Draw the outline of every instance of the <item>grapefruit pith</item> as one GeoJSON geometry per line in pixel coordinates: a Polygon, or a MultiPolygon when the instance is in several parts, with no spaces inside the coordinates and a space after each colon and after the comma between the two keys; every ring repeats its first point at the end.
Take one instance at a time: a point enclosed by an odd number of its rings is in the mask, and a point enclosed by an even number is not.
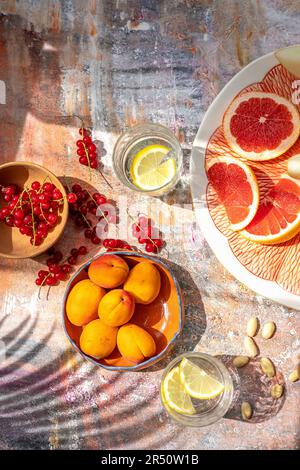
{"type": "Polygon", "coordinates": [[[296,107],[286,99],[273,93],[257,92],[247,92],[235,98],[225,112],[223,120],[223,128],[225,137],[230,147],[236,152],[247,159],[257,161],[269,160],[278,157],[289,149],[299,137],[300,129],[300,119],[298,111],[296,107]]]}
{"type": "Polygon", "coordinates": [[[300,230],[300,181],[291,178],[285,174],[269,191],[261,202],[255,216],[248,226],[240,232],[244,237],[251,241],[268,245],[281,243],[289,240],[295,236],[300,230]]]}
{"type": "Polygon", "coordinates": [[[206,167],[207,177],[217,194],[220,202],[225,207],[226,213],[230,222],[230,229],[236,231],[241,230],[247,226],[255,216],[259,203],[259,190],[255,175],[248,165],[237,159],[225,156],[221,157],[211,158],[208,162],[206,167]]]}

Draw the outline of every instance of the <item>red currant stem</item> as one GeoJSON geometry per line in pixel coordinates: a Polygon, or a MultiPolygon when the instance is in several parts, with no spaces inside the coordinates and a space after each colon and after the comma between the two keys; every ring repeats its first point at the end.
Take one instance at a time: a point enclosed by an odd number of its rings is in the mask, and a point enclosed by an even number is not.
{"type": "Polygon", "coordinates": [[[24,188],[20,195],[19,196],[18,202],[17,203],[13,209],[12,210],[10,214],[11,215],[16,209],[20,207],[21,209],[22,205],[22,197],[25,192],[27,192],[27,188],[24,188]]]}
{"type": "Polygon", "coordinates": [[[107,224],[109,224],[109,222],[101,208],[98,205],[98,204],[89,191],[87,190],[88,193],[90,197],[95,203],[98,208],[99,209],[100,209],[102,215],[105,220],[106,220],[107,224]]]}
{"type": "Polygon", "coordinates": [[[112,189],[114,188],[112,186],[106,178],[105,176],[100,169],[98,170],[101,176],[109,187],[112,189]]]}
{"type": "Polygon", "coordinates": [[[83,213],[79,210],[80,213],[83,218],[90,228],[92,228],[92,226],[89,222],[88,220],[83,213]]]}
{"type": "Polygon", "coordinates": [[[44,278],[42,281],[42,282],[39,288],[38,294],[38,298],[40,301],[40,295],[41,289],[44,285],[46,281],[46,280],[50,275],[50,273],[48,273],[44,278]]]}
{"type": "Polygon", "coordinates": [[[88,160],[89,174],[89,180],[90,182],[92,178],[91,177],[91,172],[90,159],[88,151],[85,143],[83,141],[83,145],[87,160],[88,160]]]}
{"type": "Polygon", "coordinates": [[[45,216],[42,208],[41,204],[40,202],[40,207],[42,215],[46,223],[49,224],[48,221],[45,216]]]}
{"type": "Polygon", "coordinates": [[[33,234],[33,243],[35,246],[36,234],[34,218],[34,209],[32,201],[32,199],[27,188],[25,188],[26,191],[29,197],[29,199],[31,207],[32,224],[33,234]]]}
{"type": "Polygon", "coordinates": [[[46,295],[46,299],[48,302],[49,298],[49,295],[51,287],[50,285],[49,287],[46,295]]]}
{"type": "Polygon", "coordinates": [[[50,176],[48,175],[46,175],[46,176],[43,180],[38,191],[37,190],[37,194],[40,194],[42,192],[44,183],[48,180],[52,183],[52,180],[50,176]]]}

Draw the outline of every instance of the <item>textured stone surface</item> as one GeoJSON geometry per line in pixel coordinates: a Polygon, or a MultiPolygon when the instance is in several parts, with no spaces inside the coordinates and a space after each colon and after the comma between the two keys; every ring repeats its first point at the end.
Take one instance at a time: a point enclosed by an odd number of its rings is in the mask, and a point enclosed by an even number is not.
{"type": "MultiPolygon", "coordinates": [[[[44,290],[39,301],[34,280],[46,257],[16,261],[0,259],[1,284],[0,289],[0,448],[187,449],[296,449],[299,445],[299,384],[286,383],[286,396],[276,403],[268,397],[269,384],[261,375],[256,360],[242,372],[234,406],[226,418],[208,428],[192,429],[180,427],[168,418],[160,403],[159,388],[162,369],[176,353],[194,349],[220,355],[230,363],[231,356],[243,353],[243,337],[247,319],[254,315],[262,322],[272,319],[278,325],[274,339],[267,341],[258,338],[261,354],[271,358],[284,379],[292,369],[299,353],[299,314],[254,294],[231,277],[215,258],[194,223],[187,177],[191,145],[205,110],[229,79],[250,61],[279,47],[299,42],[300,9],[297,1],[140,0],[128,1],[30,0],[2,0],[0,22],[0,79],[6,83],[6,105],[0,104],[1,128],[0,161],[27,160],[45,165],[68,182],[80,178],[117,201],[120,208],[120,218],[126,227],[126,206],[134,213],[135,207],[157,214],[157,201],[141,196],[137,197],[125,190],[112,174],[111,161],[113,145],[120,132],[133,123],[148,120],[164,123],[174,130],[181,140],[185,156],[184,175],[178,189],[158,203],[163,212],[161,224],[167,240],[169,253],[184,293],[186,309],[186,321],[183,335],[172,354],[154,368],[140,373],[110,373],[94,367],[73,351],[64,334],[61,323],[60,307],[64,284],[50,290],[48,301],[44,290]],[[79,165],[75,156],[78,122],[73,114],[80,114],[93,128],[103,155],[104,171],[114,190],[107,188],[98,174],[94,172],[90,183],[87,169],[79,165]],[[241,422],[238,403],[249,400],[254,408],[254,419],[249,423],[241,422]],[[169,210],[173,215],[169,230],[169,210]]],[[[81,236],[70,223],[58,247],[66,251],[81,243],[81,236]]]]}

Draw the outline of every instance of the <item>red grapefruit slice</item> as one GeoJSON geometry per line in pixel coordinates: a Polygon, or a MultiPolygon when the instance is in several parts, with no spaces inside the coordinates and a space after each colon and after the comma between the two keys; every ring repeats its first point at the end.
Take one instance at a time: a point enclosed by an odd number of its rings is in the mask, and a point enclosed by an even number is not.
{"type": "Polygon", "coordinates": [[[286,99],[273,93],[257,92],[249,92],[241,95],[234,99],[224,114],[223,123],[223,128],[225,137],[230,147],[236,152],[247,159],[257,161],[269,160],[278,157],[289,149],[299,137],[300,129],[300,120],[298,111],[296,107],[286,99]]]}
{"type": "Polygon", "coordinates": [[[255,216],[259,203],[259,190],[255,175],[249,166],[237,159],[230,157],[222,157],[218,158],[212,158],[208,161],[206,169],[208,179],[218,196],[219,201],[224,207],[230,223],[230,228],[235,231],[241,230],[247,226],[255,216]]]}
{"type": "Polygon", "coordinates": [[[248,226],[244,230],[240,232],[244,237],[251,241],[268,245],[281,243],[289,240],[299,232],[300,228],[300,182],[291,178],[285,174],[269,191],[261,202],[255,216],[248,226]]]}

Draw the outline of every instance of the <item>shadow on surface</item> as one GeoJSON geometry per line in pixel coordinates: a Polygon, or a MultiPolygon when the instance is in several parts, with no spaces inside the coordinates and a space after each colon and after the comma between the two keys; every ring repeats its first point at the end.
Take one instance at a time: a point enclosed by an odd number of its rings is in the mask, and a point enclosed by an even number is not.
{"type": "Polygon", "coordinates": [[[170,361],[180,354],[190,351],[193,351],[201,339],[206,329],[206,317],[204,307],[199,290],[188,271],[182,267],[170,261],[166,260],[166,262],[176,277],[181,289],[184,307],[184,325],[182,334],[176,341],[173,348],[169,352],[160,362],[145,370],[144,372],[160,370],[166,367],[170,361]]]}
{"type": "Polygon", "coordinates": [[[226,419],[232,419],[242,421],[241,412],[241,406],[242,402],[246,401],[250,403],[253,409],[253,416],[248,422],[252,424],[263,422],[272,418],[281,410],[285,401],[285,392],[280,399],[274,399],[271,395],[271,387],[277,383],[284,385],[283,375],[278,370],[274,378],[268,378],[262,371],[260,364],[260,358],[251,359],[247,365],[241,368],[234,367],[232,361],[237,356],[223,355],[217,357],[225,364],[229,371],[233,380],[234,390],[234,395],[232,405],[230,409],[225,416],[226,419]]]}

